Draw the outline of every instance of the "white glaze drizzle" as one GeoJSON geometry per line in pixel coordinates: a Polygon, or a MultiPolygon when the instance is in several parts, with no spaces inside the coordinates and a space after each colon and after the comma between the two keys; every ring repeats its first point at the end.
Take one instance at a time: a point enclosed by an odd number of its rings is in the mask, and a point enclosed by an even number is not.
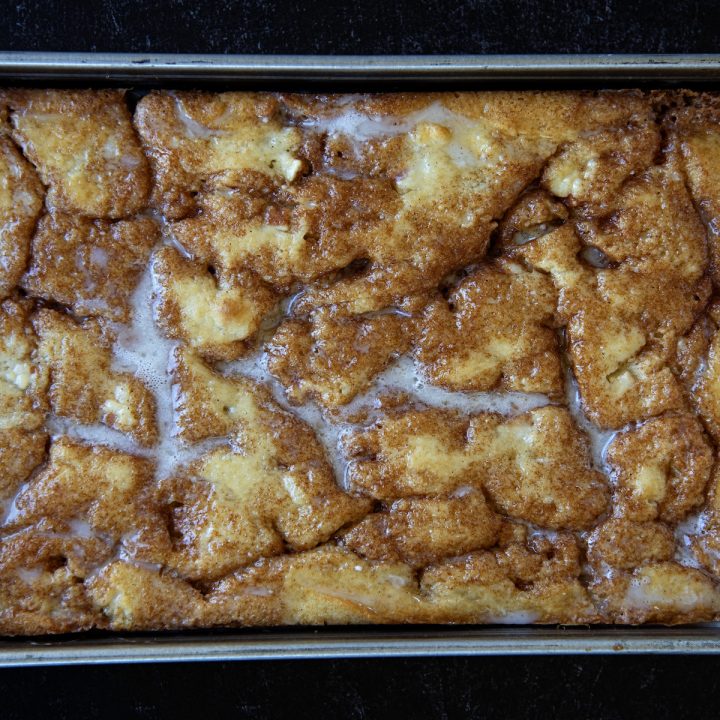
{"type": "Polygon", "coordinates": [[[607,449],[617,434],[618,430],[602,430],[589,420],[584,410],[582,400],[577,381],[572,370],[568,367],[565,378],[567,406],[577,425],[588,436],[594,467],[605,474],[612,481],[612,475],[606,461],[607,449]]]}

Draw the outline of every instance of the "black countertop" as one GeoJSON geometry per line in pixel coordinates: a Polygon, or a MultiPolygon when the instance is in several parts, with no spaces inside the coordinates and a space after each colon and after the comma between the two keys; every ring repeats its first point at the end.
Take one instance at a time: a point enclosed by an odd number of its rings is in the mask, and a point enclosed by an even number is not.
{"type": "Polygon", "coordinates": [[[88,720],[98,718],[208,718],[261,718],[290,717],[296,720],[362,720],[366,718],[427,719],[461,718],[550,720],[637,719],[667,720],[718,718],[719,664],[705,657],[655,657],[623,656],[607,658],[595,657],[438,658],[385,660],[252,662],[16,670],[0,671],[0,716],[5,720],[28,718],[88,720]]]}
{"type": "MultiPolygon", "coordinates": [[[[573,718],[718,718],[720,659],[698,656],[618,656],[605,656],[419,659],[258,662],[0,670],[0,717],[4,719],[49,717],[55,720],[70,718],[250,717],[339,718],[573,718]]],[[[317,0],[294,2],[171,0],[107,0],[103,3],[15,0],[3,4],[0,25],[0,49],[14,50],[259,53],[360,53],[667,52],[720,52],[720,8],[716,2],[696,0],[659,1],[597,0],[573,3],[566,0],[504,0],[341,3],[317,0]]]]}
{"type": "Polygon", "coordinates": [[[99,51],[257,53],[474,53],[553,52],[717,52],[720,33],[717,4],[711,0],[638,0],[547,0],[538,3],[531,0],[436,0],[357,2],[335,2],[328,0],[269,2],[261,0],[106,0],[102,3],[55,0],[15,0],[5,3],[0,37],[3,49],[99,51]]]}

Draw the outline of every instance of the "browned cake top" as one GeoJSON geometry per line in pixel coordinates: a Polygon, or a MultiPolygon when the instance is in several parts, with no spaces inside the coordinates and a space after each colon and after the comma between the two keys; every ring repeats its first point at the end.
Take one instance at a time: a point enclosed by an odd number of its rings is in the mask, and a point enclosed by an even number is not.
{"type": "Polygon", "coordinates": [[[326,96],[241,93],[151,92],[131,112],[123,91],[8,90],[0,94],[0,631],[5,634],[305,623],[675,623],[720,620],[720,254],[720,99],[687,92],[503,92],[326,96]]]}

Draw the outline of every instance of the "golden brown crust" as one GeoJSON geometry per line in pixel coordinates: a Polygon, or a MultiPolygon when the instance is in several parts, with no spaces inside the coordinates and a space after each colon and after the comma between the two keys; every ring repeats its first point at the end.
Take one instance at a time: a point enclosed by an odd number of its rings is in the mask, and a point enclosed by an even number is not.
{"type": "Polygon", "coordinates": [[[37,466],[41,464],[45,459],[48,436],[43,430],[30,431],[18,428],[0,429],[0,499],[8,499],[37,466]]]}
{"type": "Polygon", "coordinates": [[[708,495],[708,501],[705,508],[693,518],[694,522],[688,523],[683,538],[685,547],[701,566],[716,577],[720,574],[720,470],[716,464],[710,484],[708,495]]]}
{"type": "Polygon", "coordinates": [[[342,535],[342,543],[355,552],[370,559],[401,561],[413,566],[426,566],[448,556],[457,556],[475,550],[493,546],[496,542],[500,527],[500,519],[488,506],[481,491],[474,489],[469,489],[455,496],[424,498],[410,498],[397,500],[385,511],[369,515],[342,535]]]}
{"type": "Polygon", "coordinates": [[[328,544],[307,552],[290,554],[262,561],[225,579],[214,588],[208,597],[231,618],[239,618],[241,623],[264,624],[351,624],[429,622],[431,615],[423,602],[411,569],[402,563],[369,561],[347,550],[328,544]]]}
{"type": "Polygon", "coordinates": [[[347,495],[338,488],[322,447],[310,427],[275,404],[266,389],[244,378],[222,378],[186,352],[177,356],[181,423],[188,417],[198,424],[182,424],[185,438],[201,439],[198,425],[206,429],[207,435],[230,435],[230,443],[222,445],[195,460],[188,468],[162,483],[161,488],[164,503],[171,506],[170,514],[174,538],[174,554],[168,562],[186,576],[214,579],[257,559],[290,550],[308,549],[326,540],[339,528],[367,512],[370,503],[347,495]]]}
{"type": "Polygon", "coordinates": [[[631,570],[648,562],[665,561],[671,560],[675,551],[675,543],[673,534],[669,527],[659,522],[638,522],[624,518],[610,519],[598,526],[588,540],[588,560],[597,572],[602,574],[606,567],[631,570]]]}
{"type": "Polygon", "coordinates": [[[548,276],[540,272],[528,271],[520,265],[503,259],[484,266],[464,279],[443,298],[430,303],[423,316],[417,355],[425,374],[432,383],[458,392],[502,390],[544,394],[558,400],[563,394],[562,372],[554,321],[557,298],[555,287],[548,276]]]}
{"type": "Polygon", "coordinates": [[[558,322],[565,323],[569,357],[579,385],[582,402],[589,417],[602,427],[619,428],[627,423],[687,407],[682,388],[673,371],[678,343],[702,312],[711,290],[704,273],[708,263],[703,230],[675,165],[670,161],[628,181],[614,200],[614,210],[599,217],[566,224],[512,250],[511,255],[550,275],[559,292],[558,322]]]}
{"type": "Polygon", "coordinates": [[[22,530],[0,540],[0,630],[5,634],[38,634],[70,632],[105,626],[103,619],[92,607],[84,582],[88,569],[87,563],[101,562],[107,558],[109,548],[103,543],[93,543],[70,536],[63,537],[52,533],[53,528],[40,527],[22,530]]]}
{"type": "Polygon", "coordinates": [[[68,316],[53,310],[41,310],[36,314],[33,324],[39,338],[38,352],[39,360],[49,379],[48,395],[52,411],[61,417],[69,417],[86,424],[102,423],[129,435],[141,445],[152,445],[157,437],[155,398],[147,387],[131,373],[115,372],[111,367],[112,356],[111,344],[98,320],[90,319],[78,324],[68,316]]]}
{"type": "Polygon", "coordinates": [[[664,125],[671,147],[680,155],[688,187],[707,229],[708,245],[710,256],[710,271],[716,285],[720,284],[720,244],[717,221],[720,216],[720,134],[718,130],[720,123],[720,111],[717,95],[713,94],[682,92],[676,97],[669,95],[660,99],[667,107],[664,118],[664,125]]]}
{"type": "Polygon", "coordinates": [[[171,247],[162,247],[155,253],[152,263],[152,273],[158,289],[158,302],[155,315],[157,323],[167,337],[185,342],[210,360],[232,360],[242,355],[248,346],[248,342],[259,329],[265,316],[269,314],[277,302],[276,294],[251,271],[219,275],[183,257],[179,251],[171,247]]]}
{"type": "Polygon", "coordinates": [[[205,187],[232,187],[244,171],[255,171],[291,181],[303,167],[296,155],[299,143],[299,134],[296,128],[282,127],[278,103],[272,96],[248,93],[179,93],[151,92],[139,102],[135,116],[135,123],[153,168],[154,180],[152,195],[154,205],[170,218],[178,218],[189,213],[193,207],[193,194],[205,187]]]}
{"type": "Polygon", "coordinates": [[[41,218],[32,241],[32,259],[22,282],[22,288],[31,295],[67,305],[77,317],[93,316],[126,323],[131,319],[130,297],[141,274],[146,268],[151,250],[158,241],[159,233],[156,224],[147,217],[110,223],[103,220],[93,220],[61,214],[51,214],[41,218]]]}
{"type": "Polygon", "coordinates": [[[546,527],[584,528],[606,509],[607,487],[601,474],[591,468],[587,444],[566,409],[549,406],[509,419],[488,412],[469,417],[441,410],[408,411],[382,417],[367,429],[345,436],[344,443],[350,462],[346,475],[350,488],[384,501],[401,497],[459,492],[475,487],[485,489],[491,499],[505,514],[546,527]]]}
{"type": "Polygon", "coordinates": [[[422,576],[421,586],[428,595],[439,618],[458,618],[465,622],[517,623],[557,621],[579,623],[597,621],[598,615],[587,590],[579,580],[580,573],[579,554],[576,542],[571,536],[560,535],[553,539],[541,537],[523,537],[495,551],[476,553],[429,567],[422,576]]]}
{"type": "Polygon", "coordinates": [[[401,310],[390,310],[387,314],[364,316],[349,316],[328,308],[319,308],[306,319],[288,319],[281,324],[266,346],[269,372],[277,377],[286,389],[288,397],[294,404],[303,404],[311,399],[327,408],[335,408],[346,404],[369,387],[373,379],[395,359],[406,352],[411,346],[416,321],[401,310]]]}
{"type": "Polygon", "coordinates": [[[710,620],[716,616],[720,605],[720,593],[713,581],[697,569],[686,567],[674,562],[659,562],[642,566],[631,573],[625,572],[614,574],[590,587],[591,592],[603,608],[604,612],[616,622],[636,624],[643,623],[672,623],[680,614],[686,622],[701,622],[710,620]]]}
{"type": "Polygon", "coordinates": [[[677,357],[678,373],[682,379],[691,402],[706,428],[716,443],[720,440],[720,336],[717,323],[718,302],[716,297],[708,307],[705,314],[696,323],[678,345],[677,357]]]}
{"type": "Polygon", "coordinates": [[[3,429],[20,428],[24,430],[36,430],[42,425],[47,402],[45,393],[46,387],[46,379],[38,355],[38,340],[30,320],[30,302],[7,300],[0,305],[0,360],[2,371],[0,378],[0,425],[3,429]]]}
{"type": "Polygon", "coordinates": [[[169,627],[188,628],[202,624],[209,625],[212,621],[202,594],[187,583],[170,575],[162,574],[156,569],[116,560],[107,564],[86,582],[88,600],[93,610],[99,614],[112,630],[151,630],[157,628],[157,608],[163,608],[164,621],[169,627]]]}
{"type": "Polygon", "coordinates": [[[617,494],[615,507],[627,519],[642,521],[659,519],[666,522],[678,522],[703,502],[714,462],[712,449],[698,420],[688,415],[667,415],[647,421],[638,427],[618,434],[607,449],[607,462],[615,474],[617,494]]]}
{"type": "Polygon", "coordinates": [[[21,484],[44,459],[48,437],[43,425],[46,406],[46,380],[37,355],[37,340],[29,319],[29,303],[6,300],[0,306],[0,501],[5,509],[9,500],[21,484]]]}
{"type": "Polygon", "coordinates": [[[660,132],[649,107],[632,117],[626,126],[604,130],[583,136],[563,146],[548,163],[543,172],[542,185],[557,198],[565,199],[569,207],[575,209],[582,215],[595,215],[612,208],[616,194],[629,179],[645,171],[653,162],[660,148],[660,132]]]}
{"type": "Polygon", "coordinates": [[[30,250],[30,240],[42,207],[43,188],[33,168],[9,138],[0,134],[0,299],[6,298],[20,279],[26,267],[30,250]]]}
{"type": "Polygon", "coordinates": [[[46,203],[49,209],[102,218],[122,218],[144,209],[150,186],[147,162],[133,130],[123,91],[93,91],[15,90],[8,94],[14,138],[37,169],[42,181],[49,188],[46,203]]]}
{"type": "Polygon", "coordinates": [[[148,490],[152,475],[150,463],[143,459],[97,446],[93,447],[61,437],[52,444],[47,464],[16,497],[14,517],[5,524],[12,529],[28,526],[50,516],[54,524],[66,525],[74,521],[90,526],[87,530],[81,529],[78,533],[97,534],[118,541],[135,532],[142,531],[149,519],[143,506],[143,499],[148,490]]]}
{"type": "Polygon", "coordinates": [[[716,460],[720,431],[720,301],[717,297],[720,213],[720,99],[682,91],[413,93],[343,96],[256,93],[150,92],[130,119],[122,92],[16,90],[0,99],[0,633],[27,634],[100,628],[123,631],[225,626],[349,623],[675,623],[720,619],[720,473],[716,460]]]}

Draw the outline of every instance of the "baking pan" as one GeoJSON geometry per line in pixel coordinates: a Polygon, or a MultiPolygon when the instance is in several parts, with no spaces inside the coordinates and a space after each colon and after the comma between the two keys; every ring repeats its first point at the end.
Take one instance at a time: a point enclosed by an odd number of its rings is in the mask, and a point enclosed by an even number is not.
{"type": "MultiPolygon", "coordinates": [[[[137,87],[210,86],[308,89],[321,86],[340,90],[354,85],[387,89],[524,86],[528,87],[677,86],[720,87],[720,55],[621,55],[369,56],[174,55],[0,52],[0,83],[137,87]]],[[[91,633],[60,637],[0,639],[0,666],[207,660],[327,658],[447,655],[614,653],[720,653],[720,624],[668,628],[656,627],[448,626],[308,628],[280,628],[259,630],[170,633],[91,633]]]]}
{"type": "Polygon", "coordinates": [[[218,82],[235,85],[259,83],[269,86],[274,83],[299,82],[337,86],[349,83],[400,84],[404,86],[441,83],[450,86],[471,82],[497,86],[520,82],[558,85],[576,82],[587,84],[640,84],[715,83],[720,81],[720,54],[690,55],[514,55],[470,56],[464,55],[402,56],[203,55],[23,52],[0,52],[0,79],[17,81],[74,82],[102,81],[106,84],[131,83],[135,85],[190,83],[200,86],[218,82]]]}

